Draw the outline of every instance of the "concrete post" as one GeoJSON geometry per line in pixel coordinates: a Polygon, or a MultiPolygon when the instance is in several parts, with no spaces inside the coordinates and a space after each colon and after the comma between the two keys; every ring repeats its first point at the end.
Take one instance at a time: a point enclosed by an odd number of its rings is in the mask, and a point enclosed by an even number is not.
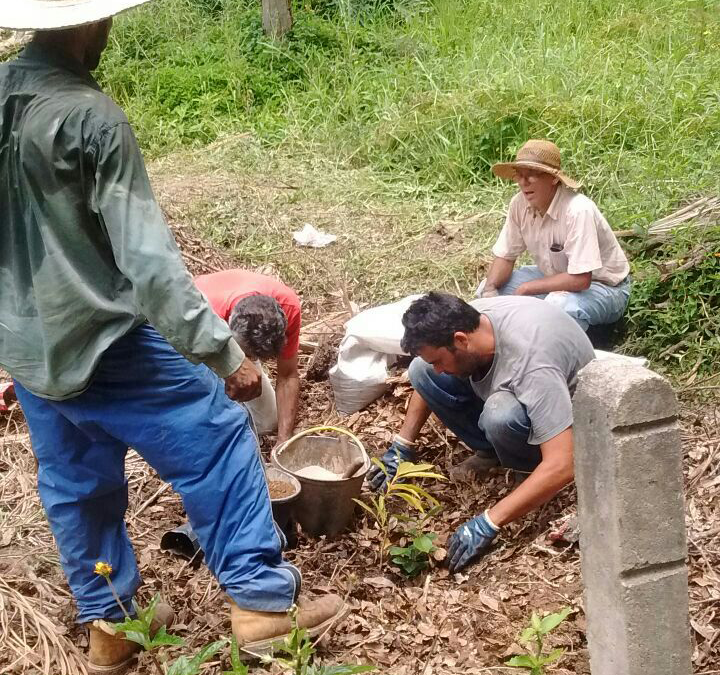
{"type": "Polygon", "coordinates": [[[588,639],[592,675],[688,675],[692,672],[689,620],[681,451],[676,398],[670,383],[655,373],[640,366],[608,361],[593,361],[581,371],[573,402],[574,412],[575,464],[580,530],[581,567],[584,581],[588,639]]]}

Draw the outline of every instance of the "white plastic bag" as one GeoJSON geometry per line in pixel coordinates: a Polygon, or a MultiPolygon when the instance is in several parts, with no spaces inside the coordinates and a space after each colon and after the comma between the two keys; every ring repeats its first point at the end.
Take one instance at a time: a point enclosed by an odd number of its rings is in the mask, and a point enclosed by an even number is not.
{"type": "Polygon", "coordinates": [[[340,344],[337,363],[330,369],[329,376],[335,399],[337,411],[348,414],[361,409],[385,393],[389,367],[394,364],[398,355],[404,354],[400,345],[404,332],[402,324],[402,316],[413,301],[422,295],[416,294],[402,299],[394,303],[371,308],[358,314],[347,322],[345,336],[340,344]]]}

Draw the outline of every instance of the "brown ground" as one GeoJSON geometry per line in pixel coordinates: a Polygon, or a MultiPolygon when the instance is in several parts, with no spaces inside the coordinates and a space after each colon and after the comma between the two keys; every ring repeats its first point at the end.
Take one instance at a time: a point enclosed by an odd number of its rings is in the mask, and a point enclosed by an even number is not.
{"type": "MultiPolygon", "coordinates": [[[[287,556],[303,570],[306,588],[344,593],[356,610],[325,642],[320,655],[324,663],[359,662],[376,664],[379,672],[397,675],[424,675],[452,673],[518,672],[501,667],[505,659],[520,650],[516,639],[532,611],[547,612],[570,606],[576,611],[550,642],[568,650],[554,673],[589,673],[577,545],[552,545],[548,540],[552,522],[575,511],[575,490],[569,489],[535,515],[512,525],[492,554],[463,574],[451,575],[439,564],[412,581],[405,580],[394,568],[378,566],[377,529],[366,517],[359,517],[348,533],[331,540],[308,540],[301,535],[298,547],[287,556]]],[[[0,419],[0,673],[83,674],[81,655],[87,644],[84,632],[73,623],[75,612],[35,490],[34,466],[22,414],[17,410],[0,419]]],[[[127,528],[135,545],[144,582],[141,601],[161,592],[179,613],[175,631],[195,649],[231,632],[222,592],[204,566],[197,568],[158,549],[161,534],[184,520],[182,505],[132,451],[126,462],[131,494],[127,528]]],[[[684,405],[682,421],[687,494],[686,504],[689,545],[691,619],[696,673],[714,673],[720,658],[720,525],[718,519],[720,456],[717,410],[684,405]]],[[[399,372],[386,396],[359,413],[344,418],[336,414],[328,380],[303,382],[300,428],[334,422],[356,432],[372,454],[381,454],[399,425],[410,390],[399,372]]],[[[481,484],[427,483],[444,508],[427,527],[438,534],[436,544],[442,548],[456,525],[512,489],[512,476],[500,471],[481,484]]],[[[306,342],[329,344],[313,378],[321,377],[346,317],[347,293],[306,298],[306,342]]],[[[234,263],[230,256],[211,247],[170,214],[190,268],[197,273],[234,263]]],[[[425,456],[444,474],[466,454],[434,419],[424,433],[425,456]]],[[[308,352],[301,359],[304,373],[313,357],[308,352]]],[[[218,660],[203,672],[220,673],[218,660]]],[[[136,673],[151,672],[142,659],[136,673]]]]}

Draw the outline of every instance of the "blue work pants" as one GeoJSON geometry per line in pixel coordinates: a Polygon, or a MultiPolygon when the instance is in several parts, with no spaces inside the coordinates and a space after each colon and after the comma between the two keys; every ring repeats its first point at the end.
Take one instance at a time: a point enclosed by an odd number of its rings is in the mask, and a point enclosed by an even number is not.
{"type": "Polygon", "coordinates": [[[115,342],[102,356],[89,388],[77,397],[56,402],[33,395],[16,382],[17,395],[28,422],[33,449],[38,461],[38,490],[60,553],[61,563],[78,606],[78,622],[123,617],[104,579],[94,574],[95,562],[108,562],[113,566],[112,580],[123,603],[128,606],[140,583],[136,559],[123,522],[128,503],[128,482],[125,475],[125,458],[128,447],[134,448],[181,497],[190,522],[197,535],[208,566],[226,592],[240,608],[281,612],[293,605],[300,588],[300,572],[281,557],[282,536],[275,526],[262,463],[246,409],[227,398],[223,381],[204,365],[193,365],[174,350],[158,332],[145,323],[115,342]]]}

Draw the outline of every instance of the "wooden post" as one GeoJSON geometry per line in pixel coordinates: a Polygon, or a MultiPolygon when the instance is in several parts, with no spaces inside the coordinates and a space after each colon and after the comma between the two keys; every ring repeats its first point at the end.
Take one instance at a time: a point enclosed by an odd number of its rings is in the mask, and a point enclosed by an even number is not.
{"type": "Polygon", "coordinates": [[[290,4],[290,0],[262,0],[263,22],[263,28],[266,35],[274,40],[283,37],[287,32],[291,30],[293,22],[290,4]]]}

